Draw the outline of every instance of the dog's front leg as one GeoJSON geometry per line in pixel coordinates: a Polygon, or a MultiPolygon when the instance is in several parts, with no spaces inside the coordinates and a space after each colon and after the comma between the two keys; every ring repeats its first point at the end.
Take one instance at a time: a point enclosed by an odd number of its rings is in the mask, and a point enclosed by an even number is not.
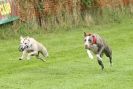
{"type": "Polygon", "coordinates": [[[93,59],[93,56],[91,52],[89,52],[91,51],[87,49],[87,53],[90,59],[93,59]]]}
{"type": "Polygon", "coordinates": [[[24,52],[23,50],[22,55],[19,59],[20,60],[24,59],[26,56],[27,52],[25,50],[24,52]]]}
{"type": "Polygon", "coordinates": [[[96,54],[98,63],[102,68],[103,71],[104,67],[101,56],[104,49],[103,45],[102,47],[100,47],[99,51],[98,49],[98,53],[97,56],[96,54]]]}
{"type": "Polygon", "coordinates": [[[27,57],[27,61],[28,60],[32,57],[30,56],[38,55],[38,51],[34,51],[30,53],[29,53],[27,57]]]}

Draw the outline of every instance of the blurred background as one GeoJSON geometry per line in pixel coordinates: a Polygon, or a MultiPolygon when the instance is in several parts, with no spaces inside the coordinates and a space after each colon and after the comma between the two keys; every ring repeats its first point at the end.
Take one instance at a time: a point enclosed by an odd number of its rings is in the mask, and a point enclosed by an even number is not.
{"type": "Polygon", "coordinates": [[[6,33],[5,31],[1,30],[3,34],[3,35],[0,33],[3,39],[4,38],[4,34],[11,32],[8,35],[13,35],[11,34],[12,32],[14,37],[15,34],[38,33],[40,29],[41,31],[42,32],[51,32],[56,30],[57,29],[68,29],[72,27],[85,26],[89,27],[92,26],[101,24],[116,23],[121,23],[121,22],[126,20],[127,19],[131,19],[133,16],[133,0],[1,0],[0,3],[0,14],[0,28],[3,29],[7,29],[6,33]],[[4,23],[9,23],[7,22],[11,22],[10,25],[4,23]],[[5,20],[7,21],[3,21],[3,19],[5,20]]]}

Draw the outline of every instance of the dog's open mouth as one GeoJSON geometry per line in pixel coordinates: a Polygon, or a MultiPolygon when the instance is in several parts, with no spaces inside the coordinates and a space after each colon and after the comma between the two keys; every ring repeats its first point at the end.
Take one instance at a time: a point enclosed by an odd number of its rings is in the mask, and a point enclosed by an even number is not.
{"type": "Polygon", "coordinates": [[[25,50],[21,48],[20,48],[17,49],[21,52],[25,50]]]}
{"type": "Polygon", "coordinates": [[[21,53],[22,52],[26,49],[20,46],[18,49],[21,53]]]}

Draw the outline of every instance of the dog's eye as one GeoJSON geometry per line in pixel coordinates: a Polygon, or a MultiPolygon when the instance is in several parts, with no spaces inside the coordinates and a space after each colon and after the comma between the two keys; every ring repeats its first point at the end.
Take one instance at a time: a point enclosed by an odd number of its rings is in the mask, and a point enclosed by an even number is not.
{"type": "Polygon", "coordinates": [[[27,44],[26,42],[25,44],[27,44]]]}
{"type": "Polygon", "coordinates": [[[90,41],[92,40],[88,39],[89,42],[92,42],[90,41]]]}
{"type": "Polygon", "coordinates": [[[83,40],[86,41],[86,39],[83,40]]]}

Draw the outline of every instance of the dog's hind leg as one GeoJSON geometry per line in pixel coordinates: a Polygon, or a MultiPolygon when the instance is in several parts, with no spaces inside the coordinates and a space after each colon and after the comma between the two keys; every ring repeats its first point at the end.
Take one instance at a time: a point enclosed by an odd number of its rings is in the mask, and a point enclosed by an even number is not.
{"type": "Polygon", "coordinates": [[[112,51],[108,48],[105,49],[105,54],[109,59],[110,64],[112,67],[112,51]]]}
{"type": "Polygon", "coordinates": [[[107,54],[109,55],[105,55],[109,58],[110,66],[112,66],[112,54],[107,54]]]}
{"type": "Polygon", "coordinates": [[[110,60],[110,64],[112,67],[112,57],[110,55],[109,60],[110,60]]]}
{"type": "Polygon", "coordinates": [[[38,56],[36,56],[36,58],[41,60],[41,61],[45,62],[46,61],[42,58],[38,56]]]}
{"type": "Polygon", "coordinates": [[[41,52],[38,52],[38,55],[37,53],[36,58],[42,60],[44,63],[45,61],[43,60],[44,59],[39,56],[39,54],[41,52]]]}
{"type": "Polygon", "coordinates": [[[48,52],[46,48],[43,48],[42,52],[41,52],[44,57],[48,57],[48,52]]]}

